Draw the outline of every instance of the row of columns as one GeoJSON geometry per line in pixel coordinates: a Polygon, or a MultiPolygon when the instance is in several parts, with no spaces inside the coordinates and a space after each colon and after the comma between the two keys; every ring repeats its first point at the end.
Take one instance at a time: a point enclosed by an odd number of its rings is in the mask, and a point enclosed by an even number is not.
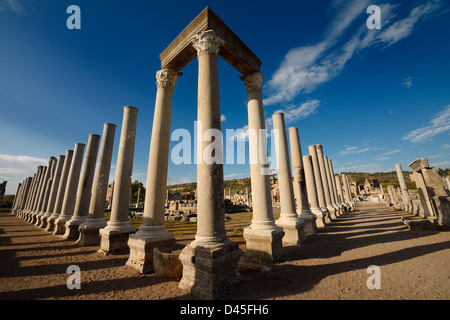
{"type": "MultiPolygon", "coordinates": [[[[129,250],[130,254],[126,264],[142,272],[153,271],[153,248],[170,251],[175,240],[174,235],[165,229],[164,216],[170,137],[170,123],[172,99],[175,84],[181,73],[167,69],[157,72],[157,91],[147,178],[145,206],[142,225],[136,230],[128,221],[128,211],[138,108],[125,107],[116,172],[111,217],[107,225],[102,217],[109,173],[111,140],[107,139],[106,124],[104,130],[99,159],[94,175],[93,165],[97,152],[99,136],[90,135],[82,172],[81,167],[85,144],[76,144],[74,151],[68,150],[65,158],[51,159],[47,167],[39,167],[33,178],[27,178],[18,192],[25,195],[13,210],[17,215],[31,222],[45,221],[43,214],[40,220],[37,215],[42,211],[47,213],[47,230],[69,239],[76,239],[79,232],[78,245],[97,245],[100,239],[100,252],[111,253],[129,250]],[[45,200],[46,189],[59,179],[58,191],[50,191],[47,199],[56,193],[56,199],[47,210],[45,200]],[[57,166],[56,161],[65,162],[57,166]]],[[[241,77],[247,89],[248,105],[250,164],[252,191],[253,218],[250,226],[244,229],[246,245],[245,260],[258,260],[264,262],[279,261],[286,253],[283,245],[299,245],[306,240],[306,233],[315,232],[353,205],[345,175],[341,176],[344,187],[334,176],[331,160],[324,156],[321,144],[309,146],[310,155],[302,156],[298,128],[289,128],[293,167],[292,172],[283,113],[273,114],[274,129],[278,129],[277,150],[277,161],[281,203],[281,212],[279,220],[274,220],[271,195],[269,162],[267,158],[267,142],[262,93],[263,75],[259,72],[252,72],[241,77]]],[[[179,257],[183,267],[183,274],[179,286],[202,298],[216,298],[240,279],[238,267],[242,252],[237,243],[228,239],[225,230],[223,184],[223,164],[214,160],[222,158],[222,143],[217,143],[214,152],[210,151],[210,141],[204,141],[205,134],[212,129],[221,130],[218,67],[218,52],[224,41],[212,30],[197,33],[192,40],[192,45],[197,51],[199,73],[198,86],[198,129],[197,200],[198,220],[195,240],[184,248],[179,257]]]]}

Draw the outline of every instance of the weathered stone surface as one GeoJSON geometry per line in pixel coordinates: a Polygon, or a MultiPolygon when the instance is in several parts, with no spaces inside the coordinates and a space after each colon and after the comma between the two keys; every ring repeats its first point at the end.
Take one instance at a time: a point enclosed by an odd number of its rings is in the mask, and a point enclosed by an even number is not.
{"type": "Polygon", "coordinates": [[[155,274],[157,276],[170,279],[177,281],[181,280],[183,270],[183,266],[179,258],[180,251],[172,252],[169,253],[160,251],[157,247],[153,249],[153,262],[155,274]]]}

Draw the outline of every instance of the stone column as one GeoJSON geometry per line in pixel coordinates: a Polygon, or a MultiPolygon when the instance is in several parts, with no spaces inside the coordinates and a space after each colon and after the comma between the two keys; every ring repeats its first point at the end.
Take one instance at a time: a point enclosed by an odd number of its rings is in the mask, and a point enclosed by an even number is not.
{"type": "Polygon", "coordinates": [[[19,211],[18,217],[21,219],[25,219],[27,210],[28,210],[29,206],[34,194],[34,187],[35,187],[38,175],[39,167],[36,172],[34,174],[31,181],[27,197],[26,197],[24,205],[23,203],[23,208],[20,210],[19,211]]]}
{"type": "Polygon", "coordinates": [[[75,146],[72,160],[69,173],[67,180],[67,185],[65,190],[61,213],[54,223],[53,235],[63,235],[65,232],[65,226],[66,222],[70,220],[73,214],[76,200],[76,195],[79,182],[80,174],[82,163],[85,144],[77,143],[75,146]]]}
{"type": "Polygon", "coordinates": [[[409,197],[409,193],[406,184],[403,174],[402,168],[400,164],[395,164],[396,171],[398,178],[400,186],[402,199],[402,203],[404,207],[404,210],[409,211],[411,211],[412,207],[409,197]]]}
{"type": "Polygon", "coordinates": [[[79,239],[79,227],[85,220],[88,214],[93,180],[100,136],[96,134],[90,134],[89,137],[79,182],[73,216],[71,218],[65,225],[65,233],[63,238],[71,241],[79,239]]]}
{"type": "Polygon", "coordinates": [[[348,175],[345,175],[345,178],[347,182],[348,193],[349,195],[349,200],[352,207],[353,210],[354,204],[353,197],[351,189],[351,184],[349,180],[348,175]]]}
{"type": "Polygon", "coordinates": [[[130,254],[127,264],[132,267],[143,273],[153,271],[153,249],[157,247],[162,252],[171,252],[175,239],[174,234],[166,231],[164,221],[165,199],[167,184],[167,176],[169,156],[170,132],[172,100],[172,96],[177,79],[182,74],[170,69],[166,69],[157,72],[156,76],[157,82],[157,91],[149,157],[146,187],[146,194],[144,208],[143,221],[137,233],[129,236],[128,245],[130,248],[130,254]]]}
{"type": "Polygon", "coordinates": [[[317,194],[317,190],[314,173],[312,157],[311,155],[303,156],[303,163],[305,176],[305,180],[309,205],[311,212],[315,215],[316,219],[315,223],[316,223],[317,228],[322,228],[326,226],[325,215],[324,211],[322,211],[319,205],[318,195],[317,194]]]}
{"type": "Polygon", "coordinates": [[[307,240],[304,231],[305,224],[304,220],[299,218],[295,206],[295,201],[293,189],[291,169],[287,139],[284,117],[284,113],[278,112],[272,115],[275,137],[275,144],[278,179],[280,198],[280,218],[275,222],[278,226],[282,227],[285,234],[282,240],[283,244],[288,245],[299,245],[307,240]]]}
{"type": "Polygon", "coordinates": [[[45,190],[43,194],[43,198],[42,202],[38,208],[39,212],[36,216],[36,220],[35,225],[41,227],[43,220],[42,222],[42,217],[45,215],[47,208],[50,195],[51,187],[53,183],[53,180],[55,171],[57,164],[57,159],[53,157],[49,166],[49,172],[47,180],[45,186],[45,190]]]}
{"type": "Polygon", "coordinates": [[[16,191],[14,199],[12,206],[11,213],[9,214],[13,215],[17,205],[18,199],[20,196],[22,186],[23,182],[21,183],[19,183],[17,188],[16,191]]]}
{"type": "Polygon", "coordinates": [[[178,287],[188,290],[195,296],[207,299],[214,299],[223,295],[229,288],[240,280],[238,265],[242,252],[239,248],[238,243],[230,241],[227,237],[225,230],[223,187],[223,160],[221,134],[221,125],[218,70],[218,50],[224,43],[213,30],[196,33],[191,44],[197,51],[199,69],[198,74],[198,121],[197,186],[198,190],[197,211],[197,233],[194,241],[183,249],[180,258],[183,265],[183,275],[178,287]],[[208,134],[213,134],[215,148],[210,150],[212,137],[208,134]]]}
{"type": "Polygon", "coordinates": [[[22,184],[20,195],[20,197],[18,200],[17,206],[15,211],[15,215],[18,217],[20,217],[21,212],[25,206],[26,200],[28,196],[31,184],[33,178],[28,176],[22,184]]]}
{"type": "Polygon", "coordinates": [[[77,242],[78,245],[83,246],[96,246],[100,244],[100,239],[99,230],[107,226],[104,216],[105,206],[105,200],[108,189],[108,185],[113,149],[116,126],[115,124],[105,123],[104,126],[97,164],[95,171],[91,198],[87,217],[84,223],[81,224],[79,228],[80,236],[77,242]]]}
{"type": "Polygon", "coordinates": [[[311,145],[307,148],[309,148],[309,152],[311,156],[312,160],[313,167],[317,193],[319,204],[319,206],[323,212],[325,217],[325,221],[326,223],[330,223],[331,222],[330,213],[327,208],[325,197],[324,187],[322,181],[321,173],[321,169],[319,165],[318,155],[317,154],[316,145],[311,145]]]}
{"type": "Polygon", "coordinates": [[[124,112],[120,143],[117,162],[116,166],[115,181],[111,214],[110,220],[105,228],[100,229],[101,241],[99,252],[107,254],[112,253],[128,252],[129,250],[127,243],[129,235],[136,232],[136,228],[131,225],[128,217],[129,211],[131,180],[133,165],[135,145],[135,141],[138,109],[130,106],[125,106],[124,112]]]}
{"type": "Polygon", "coordinates": [[[323,149],[322,145],[318,144],[316,148],[321,175],[322,182],[324,193],[326,206],[330,214],[330,218],[332,219],[336,219],[336,208],[332,205],[330,192],[327,174],[324,159],[323,153],[323,149]]]}
{"type": "Polygon", "coordinates": [[[339,174],[338,176],[335,176],[336,185],[337,189],[337,192],[341,206],[342,206],[344,211],[347,211],[347,205],[345,204],[345,200],[343,195],[341,182],[339,174]]]}
{"type": "Polygon", "coordinates": [[[35,195],[29,211],[28,212],[28,216],[26,220],[28,222],[33,223],[34,217],[36,213],[37,207],[40,200],[41,192],[42,189],[44,184],[44,180],[47,170],[48,166],[43,166],[38,179],[35,191],[35,195]]]}
{"type": "Polygon", "coordinates": [[[52,214],[55,206],[57,195],[58,190],[61,178],[62,171],[64,166],[65,160],[66,157],[64,155],[60,155],[57,162],[50,192],[50,195],[46,211],[44,215],[42,217],[42,222],[40,226],[41,228],[45,229],[47,226],[47,220],[52,214]]]}
{"type": "Polygon", "coordinates": [[[311,211],[308,199],[308,192],[305,177],[305,172],[303,162],[303,158],[300,141],[298,130],[295,126],[294,127],[289,128],[289,136],[292,159],[293,175],[294,181],[293,185],[294,195],[296,200],[297,206],[296,212],[305,222],[304,232],[309,233],[317,233],[317,227],[316,223],[317,217],[311,211]]]}
{"type": "Polygon", "coordinates": [[[329,160],[327,156],[324,156],[324,164],[326,171],[330,192],[330,194],[332,205],[336,210],[335,214],[337,218],[341,213],[341,209],[339,205],[338,204],[336,197],[336,192],[334,184],[334,176],[333,176],[329,162],[330,158],[329,160]]]}
{"type": "Polygon", "coordinates": [[[343,185],[344,190],[345,194],[345,198],[349,211],[353,211],[353,203],[352,205],[350,190],[348,186],[348,180],[346,174],[341,174],[343,185]]]}
{"type": "Polygon", "coordinates": [[[49,209],[52,213],[47,219],[47,225],[45,229],[48,233],[53,233],[54,229],[54,223],[61,213],[65,192],[66,187],[70,169],[73,157],[73,150],[67,150],[65,155],[64,164],[62,169],[60,181],[58,186],[57,191],[54,207],[49,209]]]}

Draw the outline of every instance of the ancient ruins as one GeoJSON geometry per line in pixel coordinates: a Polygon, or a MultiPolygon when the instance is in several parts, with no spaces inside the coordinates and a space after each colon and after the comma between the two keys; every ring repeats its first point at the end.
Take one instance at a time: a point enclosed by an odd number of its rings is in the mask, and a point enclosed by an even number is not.
{"type": "MultiPolygon", "coordinates": [[[[300,144],[301,130],[295,127],[286,128],[283,113],[279,112],[272,115],[274,128],[278,130],[277,147],[277,176],[271,175],[267,160],[250,152],[251,188],[232,193],[224,188],[223,164],[214,161],[214,157],[222,155],[222,150],[215,150],[214,154],[206,152],[210,142],[204,140],[199,146],[200,161],[197,165],[197,188],[190,200],[169,198],[167,186],[172,98],[177,80],[182,75],[180,71],[193,60],[197,60],[199,73],[198,104],[199,137],[210,129],[221,130],[218,63],[219,56],[242,74],[243,90],[247,90],[249,131],[264,132],[265,126],[262,92],[263,82],[260,60],[210,8],[205,8],[161,54],[161,70],[156,73],[157,91],[148,165],[145,204],[141,203],[138,195],[137,208],[143,208],[143,223],[136,229],[129,222],[130,192],[138,108],[125,106],[114,183],[110,185],[109,177],[116,124],[104,124],[103,135],[90,134],[87,143],[75,143],[74,148],[57,157],[50,156],[48,166],[39,166],[33,176],[25,178],[19,186],[11,213],[49,233],[74,241],[81,246],[95,246],[103,254],[130,252],[126,265],[143,273],[154,272],[165,261],[158,258],[163,254],[171,256],[176,236],[166,230],[165,221],[170,219],[197,222],[195,240],[185,247],[178,256],[167,259],[176,262],[163,267],[168,273],[174,267],[182,273],[179,287],[202,299],[218,299],[240,281],[239,263],[275,263],[286,256],[285,246],[296,246],[300,251],[309,234],[318,232],[347,212],[352,211],[357,201],[384,201],[388,206],[409,211],[436,225],[450,226],[449,182],[442,180],[424,158],[418,159],[410,164],[417,190],[407,190],[400,165],[396,165],[400,186],[399,190],[389,186],[386,190],[372,181],[367,181],[362,189],[345,174],[335,174],[332,159],[326,155],[326,146],[311,143],[303,152],[300,144]],[[242,251],[237,243],[228,239],[225,229],[226,202],[252,212],[252,223],[244,231],[246,250],[242,251]],[[281,211],[279,219],[274,219],[273,207],[279,207],[281,211]],[[112,210],[108,223],[103,214],[108,207],[112,210]]],[[[254,150],[267,150],[267,138],[265,134],[249,134],[249,149],[254,150]]]]}

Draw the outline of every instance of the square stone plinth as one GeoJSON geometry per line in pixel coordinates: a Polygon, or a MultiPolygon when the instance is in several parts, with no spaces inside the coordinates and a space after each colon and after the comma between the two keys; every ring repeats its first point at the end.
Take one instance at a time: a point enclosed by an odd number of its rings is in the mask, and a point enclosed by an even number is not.
{"type": "Polygon", "coordinates": [[[272,263],[282,260],[286,255],[285,249],[283,248],[282,239],[285,234],[282,228],[277,228],[268,230],[252,229],[251,227],[244,229],[243,235],[246,242],[246,250],[244,256],[244,260],[249,262],[272,263]]]}
{"type": "Polygon", "coordinates": [[[108,229],[108,227],[104,228],[99,231],[101,236],[100,247],[99,252],[105,254],[121,254],[128,253],[129,251],[128,243],[129,235],[134,233],[138,230],[135,228],[130,226],[129,228],[117,229],[108,229]]]}
{"type": "Polygon", "coordinates": [[[101,239],[100,235],[99,230],[106,227],[106,221],[102,218],[101,221],[94,223],[91,224],[85,223],[79,226],[79,237],[76,243],[80,246],[96,246],[100,245],[101,239]]]}
{"type": "Polygon", "coordinates": [[[276,221],[276,225],[282,228],[285,233],[282,239],[282,243],[285,245],[299,245],[306,241],[306,236],[304,231],[305,223],[303,219],[290,220],[288,219],[280,219],[276,221]]]}
{"type": "Polygon", "coordinates": [[[158,248],[160,252],[170,253],[175,242],[174,234],[167,232],[153,236],[146,234],[142,234],[138,233],[129,236],[128,245],[130,249],[130,255],[126,265],[130,266],[142,273],[148,273],[154,271],[153,258],[153,249],[158,248]]]}
{"type": "Polygon", "coordinates": [[[239,262],[242,252],[237,243],[226,239],[225,241],[214,245],[203,245],[199,244],[194,241],[183,249],[179,257],[180,260],[183,265],[183,273],[182,278],[179,284],[179,288],[189,291],[194,296],[201,299],[211,300],[223,297],[231,287],[241,281],[241,276],[239,272],[239,262]]]}

